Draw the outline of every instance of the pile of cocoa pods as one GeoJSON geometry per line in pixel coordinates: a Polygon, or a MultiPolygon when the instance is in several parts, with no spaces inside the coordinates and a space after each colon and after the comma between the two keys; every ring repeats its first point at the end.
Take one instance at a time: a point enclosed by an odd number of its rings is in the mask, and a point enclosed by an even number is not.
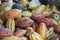
{"type": "Polygon", "coordinates": [[[22,0],[18,3],[11,2],[13,3],[8,2],[4,2],[0,4],[0,40],[60,40],[60,12],[55,5],[52,6],[48,4],[46,5],[40,4],[33,2],[29,2],[25,0],[22,0]]]}

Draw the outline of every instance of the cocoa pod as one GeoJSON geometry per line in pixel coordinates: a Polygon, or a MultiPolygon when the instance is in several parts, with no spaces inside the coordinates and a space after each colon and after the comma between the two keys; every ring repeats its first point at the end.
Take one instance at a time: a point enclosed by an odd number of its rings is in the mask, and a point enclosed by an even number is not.
{"type": "Polygon", "coordinates": [[[5,12],[4,13],[2,16],[3,21],[5,21],[9,19],[10,18],[14,18],[15,19],[21,12],[21,10],[16,9],[12,9],[12,10],[5,12]]]}
{"type": "Polygon", "coordinates": [[[41,23],[37,28],[37,33],[44,39],[42,40],[46,40],[47,30],[46,24],[45,23],[41,23]]]}
{"type": "Polygon", "coordinates": [[[27,31],[27,36],[29,40],[43,40],[41,36],[36,32],[33,31],[33,28],[29,27],[25,30],[27,31]]]}
{"type": "Polygon", "coordinates": [[[23,18],[16,20],[16,26],[26,28],[26,27],[30,27],[34,22],[33,20],[27,17],[23,17],[23,18]]]}
{"type": "Polygon", "coordinates": [[[11,32],[12,31],[6,28],[0,28],[0,38],[8,37],[13,35],[13,33],[11,32]]]}
{"type": "Polygon", "coordinates": [[[24,30],[22,29],[17,31],[13,34],[16,36],[21,37],[25,35],[26,34],[26,30],[24,30]]]}
{"type": "Polygon", "coordinates": [[[44,18],[38,17],[37,18],[33,19],[40,23],[45,23],[47,27],[49,27],[53,24],[51,22],[48,18],[44,18]]]}
{"type": "Polygon", "coordinates": [[[13,18],[9,18],[7,21],[6,26],[6,28],[10,29],[13,33],[15,30],[15,22],[13,18]]]}

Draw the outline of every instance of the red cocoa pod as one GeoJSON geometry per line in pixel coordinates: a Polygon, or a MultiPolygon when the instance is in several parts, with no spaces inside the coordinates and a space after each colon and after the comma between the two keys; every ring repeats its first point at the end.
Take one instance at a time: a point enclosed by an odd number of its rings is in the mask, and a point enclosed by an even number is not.
{"type": "Polygon", "coordinates": [[[11,32],[12,31],[6,28],[0,28],[0,38],[8,37],[13,35],[13,33],[11,32]]]}
{"type": "Polygon", "coordinates": [[[32,19],[25,17],[22,18],[17,20],[16,21],[16,26],[22,27],[26,28],[24,27],[30,27],[33,23],[34,21],[32,19]]]}
{"type": "Polygon", "coordinates": [[[34,14],[33,13],[33,18],[41,17],[45,17],[44,16],[42,12],[38,12],[34,14]]]}
{"type": "Polygon", "coordinates": [[[60,25],[53,25],[55,31],[59,33],[60,33],[60,25]]]}
{"type": "Polygon", "coordinates": [[[21,30],[23,29],[16,31],[14,34],[15,36],[20,37],[24,36],[26,34],[26,30],[21,30]]]}
{"type": "Polygon", "coordinates": [[[20,14],[21,10],[16,9],[12,9],[12,10],[5,12],[4,13],[2,16],[3,21],[5,21],[10,18],[15,18],[20,14]]]}
{"type": "Polygon", "coordinates": [[[52,25],[50,20],[47,18],[42,18],[38,17],[35,19],[33,19],[40,23],[45,23],[47,27],[51,26],[52,25]]]}

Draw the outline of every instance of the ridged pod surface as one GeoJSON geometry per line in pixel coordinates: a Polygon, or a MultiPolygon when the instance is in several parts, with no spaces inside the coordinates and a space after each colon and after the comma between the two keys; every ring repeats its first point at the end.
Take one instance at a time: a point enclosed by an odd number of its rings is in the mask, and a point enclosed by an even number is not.
{"type": "Polygon", "coordinates": [[[38,28],[37,26],[37,32],[40,36],[41,34],[41,37],[45,40],[46,40],[47,31],[47,27],[46,27],[45,23],[41,23],[39,26],[38,28]]]}
{"type": "Polygon", "coordinates": [[[9,18],[7,21],[6,26],[6,28],[10,29],[13,33],[15,30],[15,22],[13,18],[9,18]]]}
{"type": "Polygon", "coordinates": [[[27,35],[29,39],[30,40],[44,40],[42,38],[38,33],[34,32],[32,28],[30,27],[28,28],[27,29],[27,35]]]}

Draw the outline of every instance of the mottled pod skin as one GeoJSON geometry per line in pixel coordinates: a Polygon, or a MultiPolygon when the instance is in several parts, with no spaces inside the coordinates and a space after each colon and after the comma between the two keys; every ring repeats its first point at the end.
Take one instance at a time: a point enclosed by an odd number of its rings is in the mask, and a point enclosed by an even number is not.
{"type": "Polygon", "coordinates": [[[34,21],[29,18],[25,17],[22,18],[17,20],[16,21],[16,26],[23,27],[30,27],[32,25],[34,21]]]}
{"type": "Polygon", "coordinates": [[[17,31],[13,34],[18,37],[22,37],[26,34],[26,30],[25,30],[22,29],[17,31]]]}
{"type": "Polygon", "coordinates": [[[0,28],[0,38],[2,38],[12,36],[13,33],[11,32],[12,31],[6,28],[0,28]]]}
{"type": "Polygon", "coordinates": [[[15,18],[20,14],[21,10],[15,9],[11,9],[13,10],[8,11],[3,14],[2,19],[5,21],[10,18],[15,18]]]}
{"type": "Polygon", "coordinates": [[[44,18],[38,17],[33,20],[35,20],[39,23],[45,23],[47,27],[49,27],[53,24],[51,22],[48,18],[44,18]]]}
{"type": "Polygon", "coordinates": [[[34,14],[33,13],[33,18],[41,17],[45,17],[44,16],[42,12],[38,12],[34,14]]]}

